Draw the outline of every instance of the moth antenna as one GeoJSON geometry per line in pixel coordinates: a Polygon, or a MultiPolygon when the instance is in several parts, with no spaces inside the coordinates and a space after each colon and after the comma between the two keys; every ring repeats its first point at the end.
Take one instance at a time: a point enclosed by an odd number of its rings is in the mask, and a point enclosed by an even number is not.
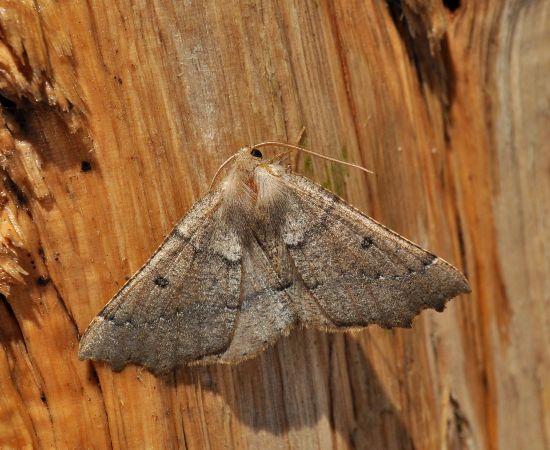
{"type": "Polygon", "coordinates": [[[256,148],[268,146],[275,146],[287,148],[304,152],[315,156],[324,159],[344,165],[356,168],[361,170],[367,173],[374,174],[374,172],[365,168],[362,166],[347,162],[343,161],[306,149],[302,147],[290,144],[280,142],[272,141],[267,141],[255,145],[251,148],[256,148]]]}
{"type": "Polygon", "coordinates": [[[208,191],[212,190],[213,186],[214,186],[217,179],[222,169],[232,160],[239,154],[237,153],[235,153],[223,162],[223,164],[219,167],[214,176],[211,182],[208,191]]]}
{"type": "MultiPolygon", "coordinates": [[[[282,160],[290,155],[290,149],[286,149],[286,150],[270,159],[269,161],[270,163],[277,162],[281,162],[282,160]]],[[[302,126],[297,138],[292,145],[299,146],[305,133],[306,127],[302,126]]],[[[295,160],[289,159],[290,163],[295,171],[296,171],[299,152],[295,160]]]]}

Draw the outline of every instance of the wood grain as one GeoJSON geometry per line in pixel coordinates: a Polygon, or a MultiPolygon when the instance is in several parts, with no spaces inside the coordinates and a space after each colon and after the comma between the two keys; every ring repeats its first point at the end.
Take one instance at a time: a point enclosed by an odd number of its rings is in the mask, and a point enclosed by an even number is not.
{"type": "Polygon", "coordinates": [[[403,0],[191,2],[104,0],[63,2],[0,0],[0,95],[1,105],[0,156],[2,196],[0,274],[0,448],[229,448],[542,449],[550,447],[550,232],[549,71],[550,5],[542,0],[438,1],[403,0]],[[134,366],[117,374],[105,365],[77,361],[78,338],[92,318],[157,246],[174,224],[205,191],[218,165],[242,145],[270,139],[292,141],[303,125],[307,128],[306,147],[374,169],[375,177],[309,158],[300,158],[300,171],[327,186],[376,219],[465,270],[474,293],[454,300],[444,313],[424,312],[411,330],[383,330],[375,327],[352,335],[328,334],[311,330],[295,332],[258,358],[234,367],[190,368],[158,379],[134,366]]]}

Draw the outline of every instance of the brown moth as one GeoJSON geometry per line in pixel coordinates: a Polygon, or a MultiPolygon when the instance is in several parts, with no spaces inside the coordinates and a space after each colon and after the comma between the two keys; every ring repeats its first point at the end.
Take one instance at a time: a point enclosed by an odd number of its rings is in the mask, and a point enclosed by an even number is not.
{"type": "Polygon", "coordinates": [[[232,157],[233,164],[225,179],[192,207],[144,266],[128,281],[90,324],[80,343],[80,358],[109,362],[117,372],[130,363],[139,364],[158,374],[182,365],[217,363],[237,363],[258,354],[296,326],[315,327],[332,331],[343,331],[375,324],[385,327],[410,327],[413,318],[424,308],[443,309],[447,300],[471,290],[464,276],[451,265],[369,218],[334,194],[274,161],[264,161],[258,146],[245,147],[232,157]]]}

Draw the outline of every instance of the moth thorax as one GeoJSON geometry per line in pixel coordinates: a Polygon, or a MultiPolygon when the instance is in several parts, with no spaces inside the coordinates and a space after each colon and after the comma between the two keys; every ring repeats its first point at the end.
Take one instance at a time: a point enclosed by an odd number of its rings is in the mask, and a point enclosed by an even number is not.
{"type": "Polygon", "coordinates": [[[245,226],[253,220],[255,205],[255,199],[256,195],[243,178],[241,170],[233,170],[228,174],[223,183],[223,198],[221,206],[221,216],[224,221],[239,226],[245,226]]]}
{"type": "Polygon", "coordinates": [[[258,219],[263,219],[278,222],[282,222],[285,211],[286,200],[284,188],[281,183],[280,177],[274,172],[277,166],[269,165],[256,167],[254,174],[254,180],[256,187],[257,196],[256,201],[256,208],[258,219]]]}

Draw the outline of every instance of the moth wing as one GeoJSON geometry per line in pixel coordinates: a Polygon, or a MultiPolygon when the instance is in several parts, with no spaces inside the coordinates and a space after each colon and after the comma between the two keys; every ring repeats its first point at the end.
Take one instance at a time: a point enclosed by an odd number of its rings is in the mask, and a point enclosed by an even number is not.
{"type": "Polygon", "coordinates": [[[303,284],[326,320],[320,322],[318,316],[312,316],[312,325],[322,325],[336,328],[364,326],[371,324],[377,324],[384,327],[409,326],[416,315],[424,308],[443,309],[446,301],[461,293],[470,292],[467,281],[461,273],[448,263],[409,241],[363,214],[332,193],[304,177],[287,172],[281,175],[280,183],[288,190],[285,220],[281,232],[284,243],[295,266],[299,282],[303,284]]]}
{"type": "Polygon", "coordinates": [[[220,218],[221,193],[217,191],[206,196],[196,204],[174,229],[150,259],[121,289],[91,323],[81,340],[79,355],[81,359],[101,360],[110,363],[115,370],[121,370],[127,363],[136,363],[145,366],[156,373],[165,372],[175,367],[213,355],[222,354],[230,345],[240,302],[241,268],[242,250],[239,238],[235,230],[220,218]]]}

